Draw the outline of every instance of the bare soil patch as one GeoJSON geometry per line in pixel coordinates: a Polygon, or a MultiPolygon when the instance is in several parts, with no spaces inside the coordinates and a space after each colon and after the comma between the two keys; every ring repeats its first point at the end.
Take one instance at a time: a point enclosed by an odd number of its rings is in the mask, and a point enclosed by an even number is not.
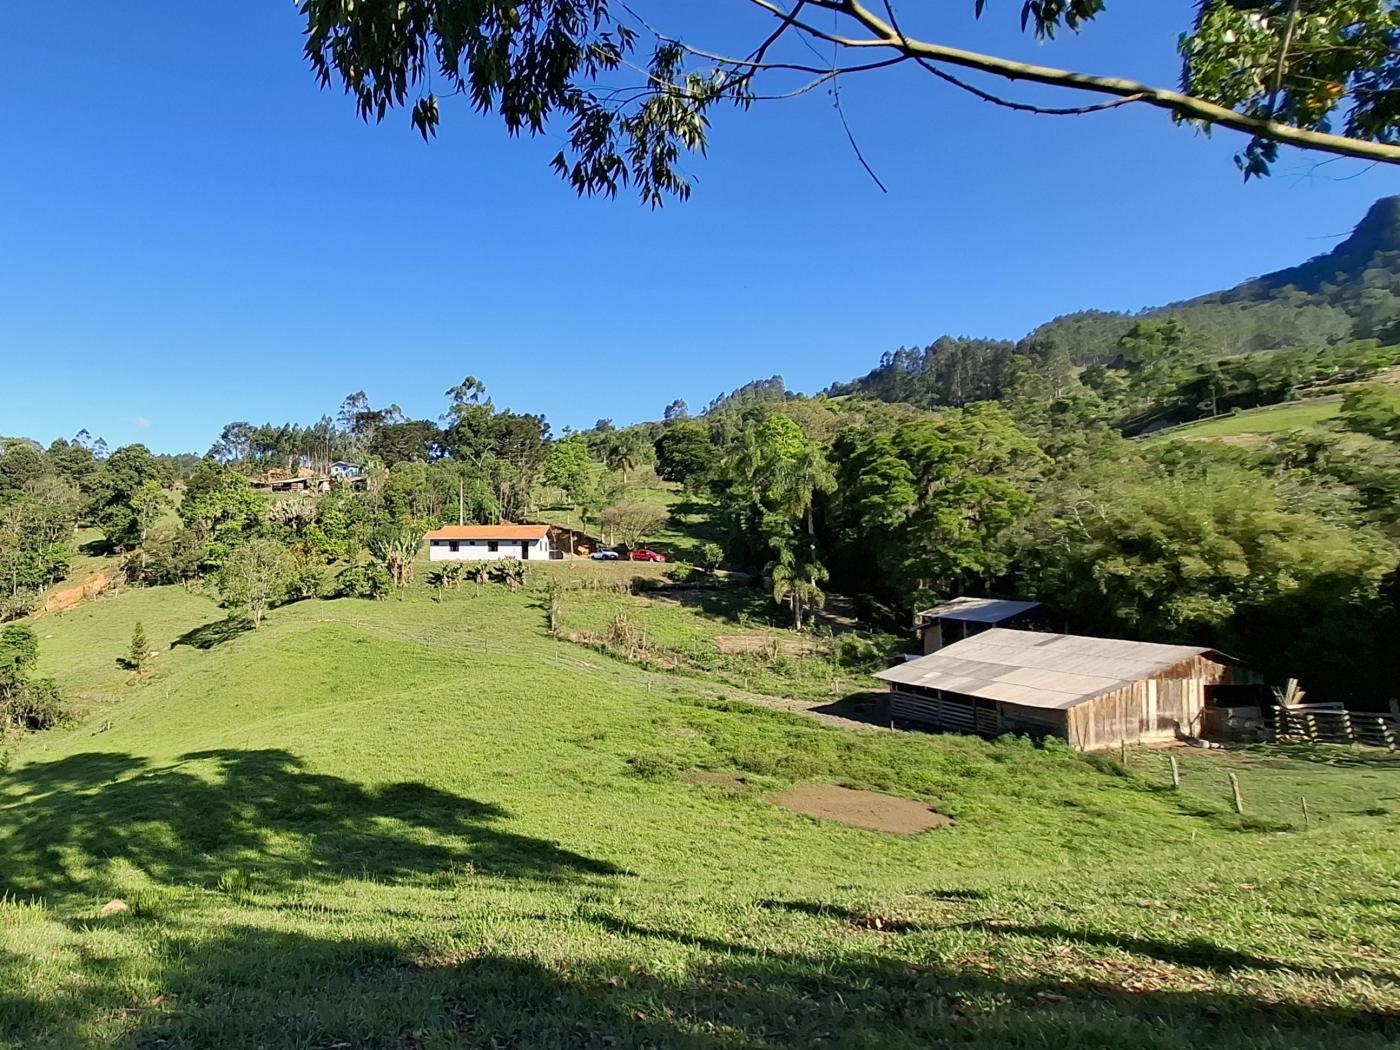
{"type": "Polygon", "coordinates": [[[952,819],[919,802],[906,798],[818,783],[801,784],[771,797],[773,802],[791,811],[862,828],[898,834],[912,835],[952,824],[952,819]]]}
{"type": "Polygon", "coordinates": [[[717,635],[714,642],[718,651],[724,655],[747,654],[764,654],[775,658],[779,656],[798,657],[808,657],[824,655],[828,648],[805,637],[749,634],[717,635]]]}

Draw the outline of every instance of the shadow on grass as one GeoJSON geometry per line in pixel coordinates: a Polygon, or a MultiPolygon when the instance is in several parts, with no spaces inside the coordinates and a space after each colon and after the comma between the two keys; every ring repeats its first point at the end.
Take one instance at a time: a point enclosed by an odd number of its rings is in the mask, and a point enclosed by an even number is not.
{"type": "Polygon", "coordinates": [[[1382,748],[1363,745],[1343,745],[1296,743],[1272,743],[1268,744],[1251,744],[1238,749],[1239,753],[1250,757],[1271,758],[1283,758],[1339,767],[1367,767],[1400,772],[1400,751],[1390,751],[1382,748]]]}
{"type": "Polygon", "coordinates": [[[298,758],[280,749],[196,751],[165,767],[131,755],[92,753],[21,766],[0,782],[0,894],[57,896],[120,893],[123,886],[109,881],[108,871],[133,866],[157,884],[212,884],[232,865],[246,873],[251,890],[346,879],[413,880],[464,867],[502,877],[552,879],[619,874],[613,865],[501,827],[510,814],[499,807],[412,782],[370,787],[307,770],[298,758]]]}
{"type": "Polygon", "coordinates": [[[1396,977],[1373,970],[1357,968],[1317,967],[1254,955],[1221,946],[1203,937],[1195,936],[1170,941],[1045,924],[1029,925],[998,921],[967,924],[971,928],[977,928],[1001,936],[1016,936],[1054,942],[1063,942],[1101,948],[1110,948],[1176,966],[1210,969],[1225,976],[1245,971],[1283,971],[1328,980],[1360,979],[1385,984],[1400,983],[1396,977]]]}
{"type": "Polygon", "coordinates": [[[810,708],[812,712],[834,716],[873,725],[888,726],[890,722],[887,693],[872,691],[863,691],[848,695],[836,701],[810,708]]]}
{"type": "Polygon", "coordinates": [[[768,910],[785,911],[825,919],[833,919],[855,928],[874,929],[884,932],[901,934],[919,932],[925,928],[923,924],[899,919],[890,918],[826,902],[798,900],[768,900],[758,901],[759,906],[768,910]]]}
{"type": "Polygon", "coordinates": [[[186,646],[206,651],[228,642],[242,634],[254,630],[251,620],[240,617],[231,616],[220,620],[207,623],[191,629],[173,640],[170,644],[171,648],[186,646]]]}
{"type": "Polygon", "coordinates": [[[1400,1031],[1397,1011],[1308,1001],[1306,989],[1274,994],[1271,1002],[1231,982],[1126,987],[1111,969],[1094,978],[1029,973],[1020,964],[1002,969],[935,957],[916,963],[866,952],[763,951],[719,938],[616,924],[610,929],[633,943],[560,968],[484,945],[448,960],[415,946],[413,935],[319,937],[246,925],[193,932],[176,921],[162,928],[159,950],[107,958],[91,952],[76,956],[77,979],[34,981],[32,963],[14,954],[0,954],[0,1024],[23,1045],[100,1046],[119,1031],[128,1046],[568,1047],[805,1048],[821,1045],[907,1049],[933,1047],[1119,1047],[1299,1050],[1338,1045],[1358,1050],[1387,1047],[1400,1031]],[[646,951],[637,941],[657,941],[669,947],[666,965],[654,969],[634,962],[646,951]]]}
{"type": "Polygon", "coordinates": [[[113,556],[120,552],[117,546],[105,538],[99,537],[84,542],[78,546],[78,552],[82,555],[90,557],[104,557],[113,556]]]}

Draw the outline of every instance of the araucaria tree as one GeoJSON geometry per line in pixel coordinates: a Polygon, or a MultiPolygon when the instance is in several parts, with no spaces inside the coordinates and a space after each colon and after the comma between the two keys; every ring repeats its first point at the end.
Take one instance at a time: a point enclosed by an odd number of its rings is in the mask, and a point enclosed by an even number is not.
{"type": "Polygon", "coordinates": [[[142,623],[138,620],[134,625],[127,653],[127,666],[139,673],[143,668],[149,649],[149,643],[142,623]]]}
{"type": "MultiPolygon", "coordinates": [[[[994,106],[1051,117],[1076,116],[1124,107],[1150,107],[1201,129],[1224,128],[1247,136],[1236,161],[1247,177],[1268,173],[1281,145],[1387,163],[1400,163],[1400,13],[1392,0],[1199,0],[1196,21],[1181,35],[1182,82],[1174,89],[1131,78],[1031,63],[943,43],[956,16],[950,5],[890,0],[712,0],[723,12],[711,37],[691,38],[667,27],[678,17],[672,5],[650,0],[627,5],[598,0],[407,0],[394,4],[299,0],[306,25],[305,55],[322,85],[341,84],[366,120],[411,104],[410,120],[425,139],[436,136],[443,112],[436,91],[465,96],[479,113],[496,113],[510,132],[540,135],[567,128],[566,146],[553,159],[553,168],[581,194],[613,194],[630,182],[648,204],[690,195],[686,155],[707,151],[712,110],[792,97],[842,77],[879,75],[901,66],[919,71],[946,89],[966,92],[994,106]]],[[[1086,29],[1105,10],[1105,0],[961,0],[977,17],[1012,16],[1041,41],[1086,29]]]]}

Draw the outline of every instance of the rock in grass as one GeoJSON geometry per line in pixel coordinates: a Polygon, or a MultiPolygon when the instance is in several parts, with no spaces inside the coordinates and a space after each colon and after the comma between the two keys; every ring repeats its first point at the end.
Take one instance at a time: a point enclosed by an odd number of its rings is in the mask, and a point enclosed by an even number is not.
{"type": "Polygon", "coordinates": [[[120,899],[113,899],[104,904],[99,911],[99,917],[106,918],[129,913],[131,909],[128,903],[120,899]]]}

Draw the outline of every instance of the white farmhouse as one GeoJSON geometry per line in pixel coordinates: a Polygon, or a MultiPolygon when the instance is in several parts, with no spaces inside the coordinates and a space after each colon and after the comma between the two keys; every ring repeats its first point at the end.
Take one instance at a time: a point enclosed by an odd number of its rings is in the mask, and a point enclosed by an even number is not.
{"type": "Polygon", "coordinates": [[[551,556],[548,525],[523,525],[501,524],[496,525],[447,525],[427,533],[430,561],[471,561],[509,559],[532,560],[548,560],[551,556]]]}

